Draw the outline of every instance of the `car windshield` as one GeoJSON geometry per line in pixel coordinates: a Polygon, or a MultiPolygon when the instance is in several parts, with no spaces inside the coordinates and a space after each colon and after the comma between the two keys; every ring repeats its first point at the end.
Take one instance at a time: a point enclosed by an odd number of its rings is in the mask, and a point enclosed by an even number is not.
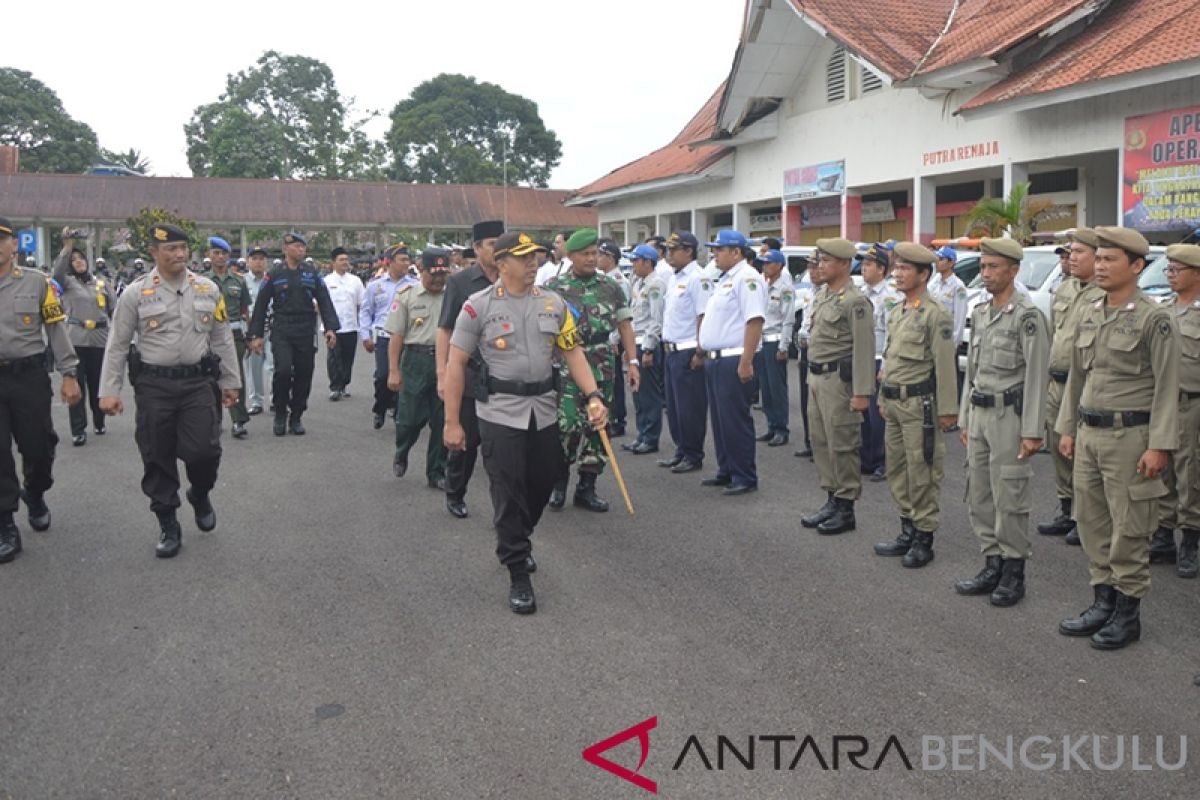
{"type": "Polygon", "coordinates": [[[1170,289],[1166,273],[1167,259],[1163,254],[1151,262],[1143,271],[1139,277],[1138,282],[1139,288],[1143,290],[1158,289],[1170,289]]]}
{"type": "MultiPolygon", "coordinates": [[[[1026,254],[1021,264],[1016,280],[1028,289],[1036,291],[1043,285],[1058,263],[1059,257],[1052,252],[1032,252],[1026,254]]],[[[982,275],[978,274],[970,283],[969,288],[983,288],[982,275]]]]}

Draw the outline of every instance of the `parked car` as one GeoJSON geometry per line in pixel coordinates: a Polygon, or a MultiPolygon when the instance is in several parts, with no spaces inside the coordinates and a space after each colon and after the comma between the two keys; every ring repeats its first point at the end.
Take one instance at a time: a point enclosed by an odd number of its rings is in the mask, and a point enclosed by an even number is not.
{"type": "Polygon", "coordinates": [[[1171,292],[1166,273],[1167,259],[1165,254],[1160,254],[1151,261],[1139,276],[1138,283],[1139,288],[1148,296],[1158,302],[1164,302],[1171,292]]]}

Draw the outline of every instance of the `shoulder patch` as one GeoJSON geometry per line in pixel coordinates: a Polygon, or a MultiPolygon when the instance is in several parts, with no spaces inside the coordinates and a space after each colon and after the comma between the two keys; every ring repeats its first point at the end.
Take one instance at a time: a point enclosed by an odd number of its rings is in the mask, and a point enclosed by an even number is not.
{"type": "Polygon", "coordinates": [[[941,325],[940,330],[942,339],[947,340],[952,339],[953,335],[953,331],[952,326],[946,325],[941,325]]]}
{"type": "Polygon", "coordinates": [[[1172,325],[1169,318],[1161,318],[1156,325],[1156,329],[1160,336],[1164,338],[1170,338],[1172,334],[1172,325]]]}
{"type": "Polygon", "coordinates": [[[468,301],[463,304],[462,310],[468,314],[472,319],[477,319],[478,317],[476,310],[473,308],[472,304],[468,301]]]}
{"type": "Polygon", "coordinates": [[[1038,311],[1033,311],[1022,316],[1022,329],[1024,334],[1029,337],[1035,336],[1038,329],[1036,315],[1041,313],[1038,311]]]}
{"type": "Polygon", "coordinates": [[[866,310],[864,306],[860,305],[856,305],[854,312],[856,319],[860,319],[864,318],[866,314],[866,310]]]}

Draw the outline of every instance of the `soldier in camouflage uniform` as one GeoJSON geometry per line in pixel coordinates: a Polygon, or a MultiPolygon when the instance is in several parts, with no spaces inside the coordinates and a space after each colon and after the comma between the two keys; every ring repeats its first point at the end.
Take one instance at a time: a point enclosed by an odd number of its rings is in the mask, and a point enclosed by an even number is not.
{"type": "MultiPolygon", "coordinates": [[[[617,347],[610,343],[610,333],[617,330],[625,352],[631,356],[627,365],[631,391],[638,392],[640,374],[632,325],[632,314],[622,289],[615,281],[597,272],[598,250],[598,233],[592,229],[582,229],[570,237],[566,247],[571,259],[570,271],[547,282],[545,287],[563,297],[574,314],[583,349],[607,406],[613,403],[617,347]]],[[[606,462],[599,435],[588,423],[585,395],[570,377],[564,363],[560,368],[562,384],[559,396],[558,423],[567,469],[554,488],[549,504],[552,509],[561,509],[564,504],[571,463],[579,462],[579,478],[574,498],[575,505],[597,512],[608,511],[608,502],[596,496],[595,483],[606,462]]]]}

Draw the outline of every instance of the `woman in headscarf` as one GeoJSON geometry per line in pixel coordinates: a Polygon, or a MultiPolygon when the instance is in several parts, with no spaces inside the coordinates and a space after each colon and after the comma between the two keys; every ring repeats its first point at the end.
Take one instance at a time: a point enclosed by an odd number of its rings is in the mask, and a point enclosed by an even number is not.
{"type": "Polygon", "coordinates": [[[95,433],[102,436],[105,432],[105,415],[99,410],[99,383],[115,296],[110,280],[92,273],[85,254],[75,246],[74,239],[64,239],[63,251],[56,260],[53,276],[62,289],[62,304],[67,315],[69,337],[79,357],[79,382],[85,401],[68,408],[73,446],[81,446],[87,443],[87,409],[90,405],[95,433]]]}

